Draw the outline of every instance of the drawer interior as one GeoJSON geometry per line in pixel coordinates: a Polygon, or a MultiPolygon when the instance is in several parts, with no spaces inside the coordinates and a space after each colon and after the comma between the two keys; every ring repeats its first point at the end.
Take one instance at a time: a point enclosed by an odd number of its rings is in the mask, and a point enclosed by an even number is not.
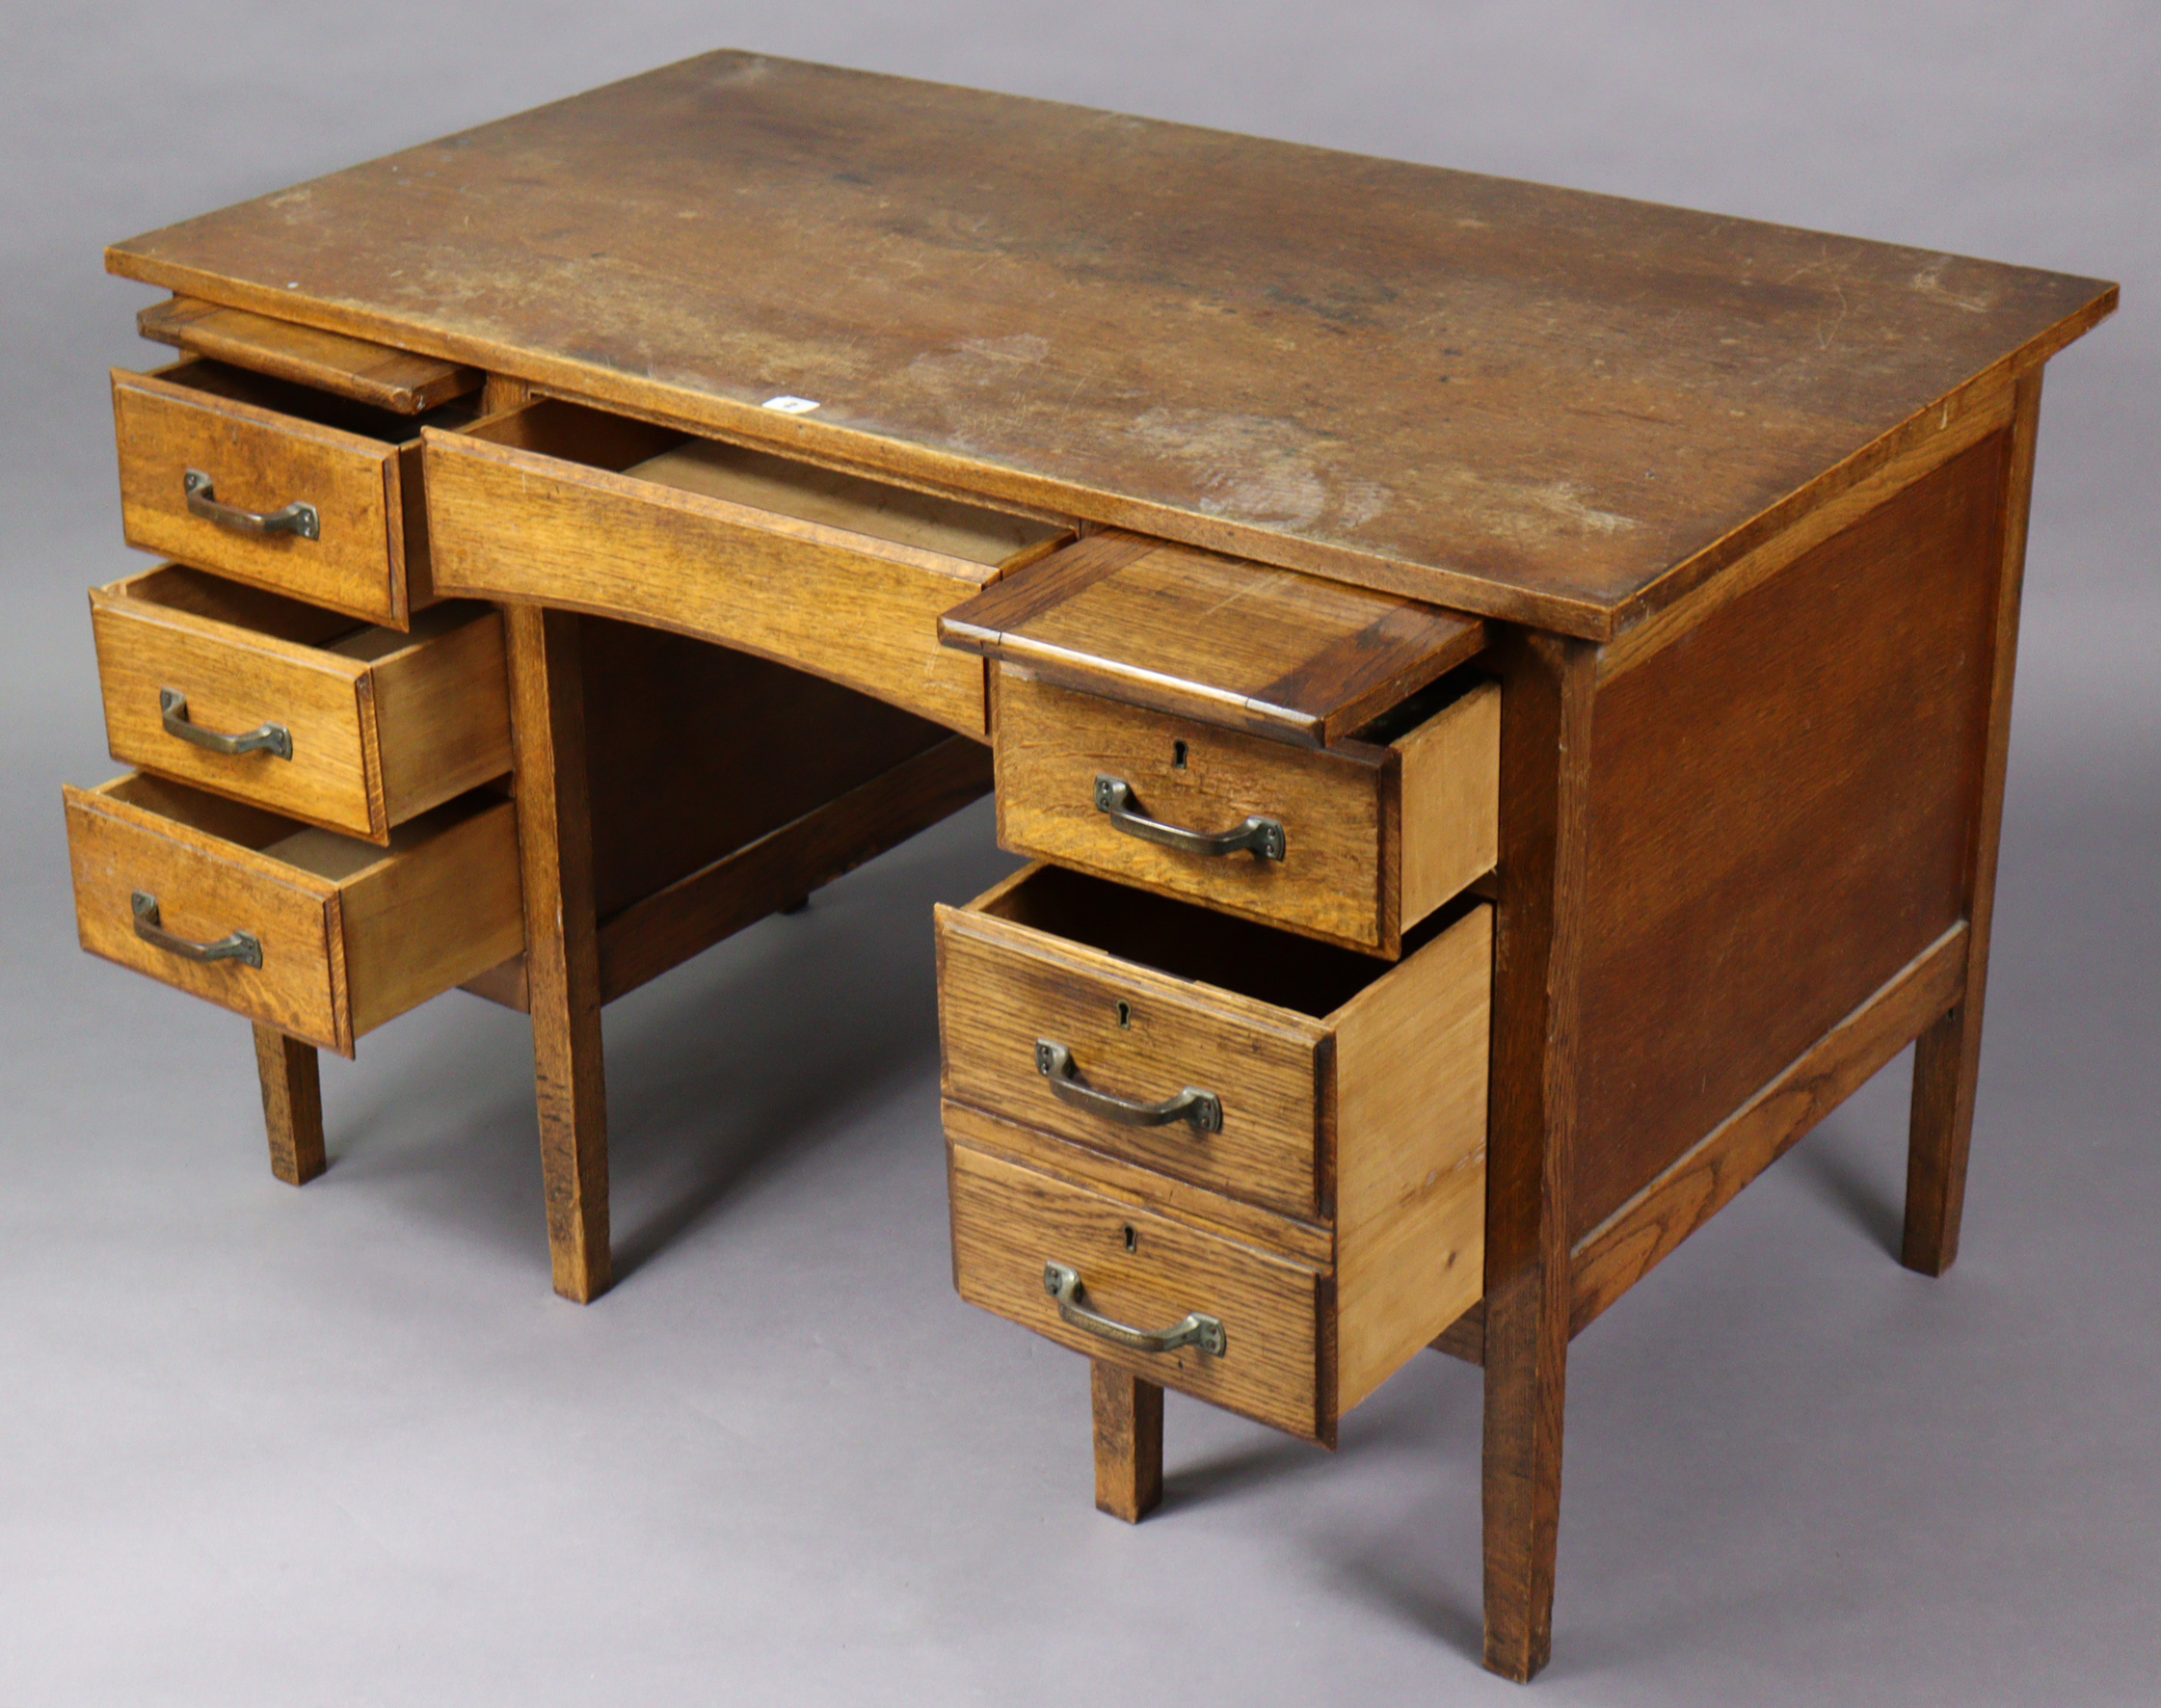
{"type": "Polygon", "coordinates": [[[365,627],[350,616],[178,564],[168,564],[117,584],[112,591],[132,600],[227,625],[304,646],[322,647],[365,627]]]}
{"type": "MultiPolygon", "coordinates": [[[[1210,985],[1322,1020],[1396,969],[1392,962],[1048,864],[1034,868],[975,903],[976,910],[1088,947],[1178,978],[1210,985]]],[[[1468,895],[1403,935],[1405,957],[1440,934],[1478,903],[1468,895]]]]}
{"type": "Polygon", "coordinates": [[[479,422],[470,437],[767,512],[992,568],[1029,548],[1063,537],[1060,526],[623,417],[558,399],[545,399],[479,422]]]}
{"type": "Polygon", "coordinates": [[[300,823],[290,818],[144,772],[136,772],[107,784],[97,792],[333,883],[342,883],[376,864],[409,851],[453,825],[500,805],[503,795],[487,788],[475,790],[393,829],[387,846],[300,823]]]}
{"type": "Polygon", "coordinates": [[[455,399],[418,414],[405,414],[226,363],[196,357],[154,371],[150,377],[192,391],[274,412],[392,445],[412,440],[423,425],[455,430],[473,420],[477,413],[470,399],[455,399]]]}
{"type": "Polygon", "coordinates": [[[139,603],[230,626],[272,638],[320,650],[362,663],[372,663],[485,615],[488,607],[478,600],[444,601],[418,613],[405,631],[359,622],[351,616],[178,564],[168,564],[117,584],[109,591],[139,603]]]}

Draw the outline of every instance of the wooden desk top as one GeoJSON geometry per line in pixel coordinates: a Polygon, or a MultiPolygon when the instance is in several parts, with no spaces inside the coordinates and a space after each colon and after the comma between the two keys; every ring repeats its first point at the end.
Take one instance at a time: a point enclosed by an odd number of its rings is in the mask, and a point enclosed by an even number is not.
{"type": "Polygon", "coordinates": [[[110,270],[175,291],[458,360],[737,439],[1080,516],[1595,639],[1632,627],[1958,409],[1946,396],[2040,362],[2114,309],[2116,287],[2095,280],[944,86],[727,52],[695,59],[114,246],[110,270]],[[776,395],[816,400],[805,415],[760,407],[776,395]]]}

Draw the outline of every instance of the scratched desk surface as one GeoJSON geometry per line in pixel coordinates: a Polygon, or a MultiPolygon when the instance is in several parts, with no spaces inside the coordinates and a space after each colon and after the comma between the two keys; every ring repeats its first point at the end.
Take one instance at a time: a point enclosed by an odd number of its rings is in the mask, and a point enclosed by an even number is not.
{"type": "Polygon", "coordinates": [[[2097,280],[946,86],[723,51],[682,63],[116,245],[110,269],[169,289],[456,360],[749,440],[1087,517],[1592,638],[1616,632],[1715,573],[1785,514],[1848,482],[1951,394],[2052,353],[2114,308],[2116,288],[2097,280]],[[760,407],[777,396],[816,402],[801,415],[760,407]]]}

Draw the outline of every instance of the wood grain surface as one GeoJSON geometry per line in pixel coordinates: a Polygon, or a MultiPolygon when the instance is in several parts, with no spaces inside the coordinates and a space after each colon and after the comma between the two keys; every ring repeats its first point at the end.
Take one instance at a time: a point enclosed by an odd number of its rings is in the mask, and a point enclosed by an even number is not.
{"type": "Polygon", "coordinates": [[[1165,1214],[1118,1203],[1056,1176],[948,1143],[955,1283],[963,1298],[1100,1361],[1313,1440],[1333,1444],[1327,1276],[1307,1267],[1201,1231],[1165,1214]],[[1084,1304],[1115,1321],[1149,1330],[1165,1328],[1194,1310],[1214,1316],[1226,1326],[1227,1350],[1220,1358],[1188,1346],[1163,1354],[1128,1351],[1061,1320],[1043,1283],[1045,1262],[1062,1262],[1082,1275],[1084,1304]]]}
{"type": "Polygon", "coordinates": [[[1488,1178],[1481,1351],[1484,1370],[1482,1483],[1484,1664],[1519,1683],[1534,1676],[1550,1658],[1561,1491],[1569,1328],[1571,1161],[1584,1113],[1580,1057],[1587,1006],[1582,971],[1587,947],[1590,794],[1597,690],[1597,648],[1546,636],[1505,635],[1492,659],[1503,677],[1502,805],[1487,1162],[1488,1178]]]}
{"type": "Polygon", "coordinates": [[[173,298],[139,311],[138,332],[145,338],[298,384],[329,391],[402,414],[415,414],[478,389],[485,379],[480,370],[293,323],[186,298],[173,298]]]}
{"type": "Polygon", "coordinates": [[[691,60],[115,245],[108,268],[167,289],[663,414],[724,438],[788,447],[1493,615],[1601,639],[1686,593],[1799,510],[1867,474],[1947,396],[1994,371],[2034,366],[2114,307],[2113,285],[1946,254],[1032,100],[727,51],[691,60]],[[780,396],[814,403],[804,414],[762,407],[780,396]]]}
{"type": "Polygon", "coordinates": [[[336,884],[262,853],[297,827],[289,820],[137,773],[93,789],[65,789],[79,933],[83,947],[296,1038],[350,1055],[353,1049],[336,884]],[[197,965],[143,941],[135,933],[130,895],[139,890],[156,897],[164,929],[198,943],[215,942],[239,929],[255,937],[262,946],[262,968],[232,960],[197,965]]]}
{"type": "Polygon", "coordinates": [[[1777,1076],[1580,1241],[1573,1250],[1571,1332],[1580,1332],[1622,1294],[1958,1001],[1966,972],[1968,926],[1956,924],[1777,1076]]]}
{"type": "Polygon", "coordinates": [[[1107,530],[1075,543],[1000,581],[939,620],[945,644],[1007,663],[1042,680],[1139,706],[1310,746],[1329,746],[1476,653],[1483,643],[1483,625],[1454,612],[1267,566],[1107,530]]]}
{"type": "Polygon", "coordinates": [[[215,364],[190,360],[149,375],[112,371],[124,532],[129,544],[361,618],[402,628],[410,619],[402,477],[396,443],[308,417],[307,393],[215,364]],[[271,514],[297,500],[316,507],[321,537],[240,534],[189,511],[183,476],[191,468],[211,475],[216,501],[253,512],[271,514]]]}
{"type": "Polygon", "coordinates": [[[380,629],[336,646],[369,661],[387,817],[393,826],[470,788],[507,774],[512,764],[504,631],[499,613],[460,602],[435,605],[414,617],[410,638],[380,629]]]}
{"type": "Polygon", "coordinates": [[[594,906],[602,921],[951,738],[946,727],[833,681],[734,650],[635,624],[582,619],[579,645],[594,866],[594,906]]]}
{"type": "MultiPolygon", "coordinates": [[[[989,756],[977,742],[946,734],[935,745],[904,760],[630,903],[601,920],[599,938],[600,999],[608,1002],[748,925],[800,902],[802,897],[975,800],[991,788],[989,756]]],[[[645,804],[650,817],[657,803],[645,804]]]]}
{"type": "Polygon", "coordinates": [[[438,589],[637,619],[767,657],[873,694],[977,737],[985,729],[981,664],[938,646],[936,617],[998,573],[994,566],[619,472],[667,449],[680,438],[559,403],[542,402],[463,432],[424,434],[431,545],[438,589]]]}
{"type": "Polygon", "coordinates": [[[109,745],[116,759],[354,836],[387,844],[392,827],[509,769],[509,733],[500,620],[494,610],[470,604],[438,605],[418,616],[411,632],[353,625],[352,619],[176,565],[168,565],[90,593],[109,745]],[[210,733],[236,734],[275,723],[290,735],[292,754],[218,755],[172,734],[163,725],[161,691],[170,688],[185,696],[188,722],[210,733]]]}
{"type": "Polygon", "coordinates": [[[1335,1035],[1337,1197],[1338,1406],[1347,1414],[1482,1294],[1493,914],[1481,904],[1330,1017],[1335,1035]]]}
{"type": "Polygon", "coordinates": [[[1161,1503],[1162,1489],[1162,1387],[1095,1358],[1090,1361],[1096,1506],[1099,1510],[1129,1523],[1136,1523],[1161,1503]]]}
{"type": "Polygon", "coordinates": [[[1401,818],[1399,894],[1400,929],[1413,926],[1494,868],[1498,853],[1501,692],[1498,682],[1484,680],[1390,743],[1400,758],[1400,810],[1401,818]]]}
{"type": "Polygon", "coordinates": [[[1576,1147],[1571,1238],[1580,1240],[1960,919],[1989,705],[1995,579],[2008,437],[1998,432],[1900,492],[1602,689],[1593,763],[1580,1134],[1576,1147]]]}
{"type": "Polygon", "coordinates": [[[305,1041],[351,1056],[357,1036],[501,962],[520,942],[514,818],[507,800],[478,795],[446,805],[396,830],[383,848],[139,772],[92,790],[66,790],[79,924],[85,947],[305,1041]],[[190,962],[136,936],[130,899],[136,890],[157,896],[164,929],[200,943],[242,929],[259,939],[263,965],[190,962]]]}
{"type": "Polygon", "coordinates": [[[1960,1001],[1918,1038],[1914,1062],[1902,1264],[1928,1275],[1942,1275],[1958,1253],[1980,1055],[2032,483],[2040,418],[2041,377],[2038,371],[2019,383],[2009,436],[1992,580],[1986,732],[1979,759],[1978,802],[1968,822],[1961,895],[1969,926],[1960,1001]]]}
{"type": "Polygon", "coordinates": [[[992,680],[1000,842],[1010,850],[1193,900],[1251,920],[1391,955],[1400,952],[1401,926],[1394,904],[1394,863],[1400,830],[1398,760],[1390,751],[1353,742],[1316,752],[1039,681],[1000,665],[992,680]],[[1123,833],[1095,804],[1099,774],[1129,782],[1139,812],[1161,822],[1213,835],[1236,827],[1251,814],[1275,819],[1286,831],[1286,858],[1271,862],[1246,852],[1216,858],[1156,845],[1123,833]]]}
{"type": "Polygon", "coordinates": [[[288,1185],[301,1186],[318,1177],[328,1168],[321,1105],[319,1064],[316,1049],[257,1022],[253,1030],[267,1137],[274,1176],[288,1185]]]}
{"type": "Polygon", "coordinates": [[[525,942],[525,982],[534,1037],[535,1088],[553,1285],[558,1294],[583,1304],[602,1294],[612,1283],[607,1159],[607,1114],[595,886],[594,832],[589,785],[579,617],[525,604],[504,610],[525,942]]]}
{"type": "Polygon", "coordinates": [[[355,1037],[483,973],[520,949],[524,942],[516,813],[510,800],[481,790],[446,805],[393,832],[389,847],[339,886],[355,1037]]]}
{"type": "Polygon", "coordinates": [[[993,510],[734,445],[693,438],[624,470],[631,476],[767,512],[994,569],[1034,549],[1054,547],[1069,530],[1027,516],[993,510]]]}
{"type": "Polygon", "coordinates": [[[936,911],[945,1093],[952,1099],[1292,1215],[1325,1215],[1330,1184],[1323,1175],[1328,1028],[1321,1022],[1252,999],[1234,988],[1196,982],[990,912],[942,907],[936,911]],[[1062,1044],[1072,1053],[1080,1083],[1131,1100],[1156,1103],[1192,1085],[1214,1093],[1222,1105],[1222,1131],[1205,1134],[1183,1122],[1157,1128],[1130,1128],[1056,1100],[1035,1062],[1040,1038],[1062,1044]]]}
{"type": "Polygon", "coordinates": [[[947,1098],[941,1103],[946,1134],[972,1149],[998,1154],[1020,1165],[1055,1174],[1117,1201],[1176,1215],[1178,1219],[1242,1243],[1258,1245],[1321,1269],[1331,1267],[1336,1256],[1335,1231],[1332,1223],[1286,1215],[1252,1204],[1246,1198],[1215,1191],[1170,1174],[947,1098]]]}

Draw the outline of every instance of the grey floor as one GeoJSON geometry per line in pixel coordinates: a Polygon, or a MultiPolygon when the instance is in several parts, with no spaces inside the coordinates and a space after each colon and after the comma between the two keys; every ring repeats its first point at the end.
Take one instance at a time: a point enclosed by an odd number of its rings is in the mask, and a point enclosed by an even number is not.
{"type": "Polygon", "coordinates": [[[86,5],[9,21],[0,562],[0,1704],[1404,1702],[2147,1704],[2161,1700],[2161,673],[2156,427],[2161,31],[2149,7],[995,7],[503,6],[86,5]],[[956,1302],[946,1256],[928,911],[1008,868],[978,808],[608,1011],[620,1286],[587,1311],[548,1294],[523,1022],[454,996],[388,1027],[325,1074],[333,1168],[299,1193],[268,1175],[245,1027],[75,950],[56,786],[106,776],[82,586],[121,574],[100,367],[142,359],[125,327],[146,294],[97,276],[98,243],[703,47],[727,41],[2117,276],[2127,309],[2050,371],[1965,1256],[1940,1284],[1894,1265],[1907,1067],[1890,1068],[1574,1347],[1555,1663],[1527,1698],[1477,1670],[1479,1376],[1425,1356],[1347,1420],[1335,1456],[1172,1398],[1165,1508],[1136,1530],[1092,1512],[1083,1366],[956,1302]]]}

